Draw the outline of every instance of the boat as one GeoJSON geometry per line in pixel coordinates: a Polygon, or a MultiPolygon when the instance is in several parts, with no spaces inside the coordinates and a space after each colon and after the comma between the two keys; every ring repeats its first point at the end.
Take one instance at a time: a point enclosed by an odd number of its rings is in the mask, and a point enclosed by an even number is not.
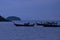
{"type": "Polygon", "coordinates": [[[35,25],[33,24],[28,23],[20,24],[16,24],[16,23],[13,25],[20,26],[31,26],[31,27],[35,25]]]}
{"type": "Polygon", "coordinates": [[[54,24],[45,24],[42,26],[47,27],[60,27],[60,25],[54,24]]]}
{"type": "Polygon", "coordinates": [[[60,27],[60,24],[59,26],[57,22],[47,22],[45,23],[35,23],[39,26],[50,27],[60,27]]]}

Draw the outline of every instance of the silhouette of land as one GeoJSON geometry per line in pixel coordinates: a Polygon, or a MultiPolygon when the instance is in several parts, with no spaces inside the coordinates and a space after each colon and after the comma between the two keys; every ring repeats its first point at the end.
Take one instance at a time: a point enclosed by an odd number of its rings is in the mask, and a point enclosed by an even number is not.
{"type": "Polygon", "coordinates": [[[10,21],[4,18],[4,17],[0,16],[0,22],[5,21],[10,21]]]}
{"type": "Polygon", "coordinates": [[[22,20],[18,17],[14,16],[10,16],[6,18],[7,20],[14,21],[18,21],[22,20]]]}
{"type": "Polygon", "coordinates": [[[0,22],[11,22],[15,24],[13,25],[20,26],[35,26],[35,25],[39,26],[50,27],[60,27],[60,23],[59,25],[58,22],[48,22],[48,21],[44,23],[40,21],[38,24],[38,22],[34,22],[33,24],[29,22],[21,24],[17,24],[12,21],[18,21],[22,20],[18,17],[12,16],[8,16],[10,17],[5,18],[1,16],[0,17],[0,22]]]}

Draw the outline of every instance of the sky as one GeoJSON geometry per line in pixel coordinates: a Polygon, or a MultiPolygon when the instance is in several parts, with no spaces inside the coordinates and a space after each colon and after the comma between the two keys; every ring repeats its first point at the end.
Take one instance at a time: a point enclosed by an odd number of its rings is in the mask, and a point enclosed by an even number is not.
{"type": "Polygon", "coordinates": [[[15,16],[19,17],[23,20],[60,20],[60,0],[0,0],[0,15],[4,16],[2,17],[15,16]]]}

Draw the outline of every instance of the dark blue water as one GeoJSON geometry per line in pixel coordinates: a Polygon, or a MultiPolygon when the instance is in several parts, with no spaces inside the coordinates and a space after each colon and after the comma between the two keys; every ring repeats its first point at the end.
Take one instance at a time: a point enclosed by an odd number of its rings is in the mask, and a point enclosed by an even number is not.
{"type": "Polygon", "coordinates": [[[58,27],[54,28],[56,27],[44,27],[40,26],[28,27],[17,27],[12,23],[6,22],[8,23],[4,22],[2,23],[1,21],[0,24],[0,40],[60,40],[60,28],[58,27]]]}
{"type": "Polygon", "coordinates": [[[51,28],[47,27],[48,28],[43,27],[39,27],[35,26],[37,27],[18,27],[16,28],[17,34],[17,40],[60,40],[60,28],[56,28],[50,27],[51,28]]]}
{"type": "MultiPolygon", "coordinates": [[[[49,27],[37,26],[31,27],[27,26],[29,27],[25,27],[19,26],[21,27],[16,27],[17,37],[16,35],[17,39],[18,40],[60,40],[60,27],[49,27]]],[[[17,22],[15,23],[28,22],[32,23],[39,22],[43,22],[43,23],[47,21],[38,21],[40,20],[36,21],[35,20],[33,21],[29,20],[31,21],[23,21],[17,22]]],[[[58,20],[57,22],[59,22],[58,20]]]]}

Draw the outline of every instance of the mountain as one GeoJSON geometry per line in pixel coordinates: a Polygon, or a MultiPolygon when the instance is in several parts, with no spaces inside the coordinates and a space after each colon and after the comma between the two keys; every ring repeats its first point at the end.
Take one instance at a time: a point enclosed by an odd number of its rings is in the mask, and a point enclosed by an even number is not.
{"type": "Polygon", "coordinates": [[[18,21],[22,20],[18,17],[14,16],[10,16],[6,18],[7,20],[14,21],[18,21]]]}
{"type": "Polygon", "coordinates": [[[10,21],[4,18],[5,17],[0,16],[0,21],[10,21]]]}

